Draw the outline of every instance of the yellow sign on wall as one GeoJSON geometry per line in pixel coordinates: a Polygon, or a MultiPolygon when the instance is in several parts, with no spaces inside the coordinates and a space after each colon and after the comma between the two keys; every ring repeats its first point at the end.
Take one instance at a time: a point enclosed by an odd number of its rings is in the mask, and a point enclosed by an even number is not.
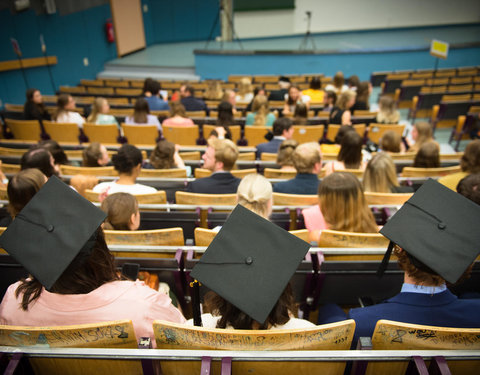
{"type": "Polygon", "coordinates": [[[431,44],[430,53],[431,55],[436,57],[439,58],[446,59],[448,55],[449,45],[447,42],[445,42],[437,40],[432,40],[431,44]]]}

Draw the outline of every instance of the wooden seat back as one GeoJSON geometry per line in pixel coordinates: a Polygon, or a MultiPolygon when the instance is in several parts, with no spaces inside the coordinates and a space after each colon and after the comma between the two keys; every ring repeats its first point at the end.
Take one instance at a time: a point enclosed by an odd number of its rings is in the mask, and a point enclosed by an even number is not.
{"type": "MultiPolygon", "coordinates": [[[[404,323],[386,320],[379,320],[376,325],[372,338],[372,350],[430,350],[480,350],[480,329],[456,328],[451,328],[421,325],[404,323]]],[[[405,374],[408,365],[408,361],[388,361],[384,362],[369,362],[366,374],[370,375],[377,374],[387,374],[392,375],[405,374]]],[[[480,361],[458,361],[448,360],[448,366],[452,374],[477,374],[480,367],[480,361]]]]}
{"type": "Polygon", "coordinates": [[[379,142],[385,132],[389,131],[393,131],[397,134],[401,136],[403,136],[404,128],[405,130],[405,125],[393,124],[382,124],[372,123],[369,127],[368,134],[368,138],[373,142],[377,144],[379,144],[379,142]]]}
{"type": "MultiPolygon", "coordinates": [[[[154,321],[153,325],[157,348],[162,349],[190,349],[205,350],[209,349],[238,350],[346,350],[350,347],[355,327],[355,323],[352,319],[340,322],[303,329],[279,330],[250,330],[210,329],[199,327],[194,327],[162,321],[154,321]]],[[[345,363],[337,362],[322,363],[318,362],[303,362],[299,363],[287,362],[274,363],[270,362],[247,362],[233,361],[232,366],[232,374],[295,374],[299,375],[308,374],[343,374],[345,363]]],[[[200,362],[175,362],[167,361],[162,363],[162,371],[164,375],[175,374],[183,374],[187,375],[200,373],[200,362]]],[[[220,373],[219,369],[220,363],[213,362],[213,373],[220,373]]]]}
{"type": "MultiPolygon", "coordinates": [[[[101,323],[66,326],[44,327],[18,326],[10,326],[4,325],[0,326],[0,345],[25,347],[30,346],[37,346],[49,348],[124,348],[137,349],[137,342],[132,322],[128,320],[120,320],[101,323]]],[[[141,361],[117,360],[76,359],[48,358],[30,358],[29,360],[35,374],[39,375],[62,374],[72,374],[77,375],[90,373],[115,375],[120,374],[143,374],[141,361]]]]}
{"type": "Polygon", "coordinates": [[[121,125],[124,135],[127,139],[129,144],[138,145],[155,145],[159,135],[158,129],[156,125],[130,125],[122,123],[121,125]]]}
{"type": "Polygon", "coordinates": [[[126,231],[120,230],[105,230],[105,238],[108,245],[140,245],[163,246],[183,246],[184,242],[183,229],[179,227],[174,228],[147,230],[126,231]]]}
{"type": "Polygon", "coordinates": [[[186,111],[186,116],[189,118],[202,118],[206,117],[206,111],[200,110],[202,111],[186,111]]]}
{"type": "Polygon", "coordinates": [[[41,130],[40,125],[38,120],[21,120],[5,119],[6,124],[13,134],[14,138],[18,140],[23,140],[36,141],[40,140],[41,136],[41,130]]]}
{"type": "Polygon", "coordinates": [[[201,159],[201,155],[200,151],[180,151],[179,156],[184,160],[199,160],[201,159]]]}
{"type": "Polygon", "coordinates": [[[17,156],[21,157],[22,155],[28,151],[29,150],[24,148],[20,149],[7,147],[0,147],[0,155],[11,156],[17,156]]]}
{"type": "Polygon", "coordinates": [[[196,145],[197,140],[199,137],[199,129],[197,125],[181,126],[163,125],[163,135],[167,140],[176,144],[185,145],[196,145]]]}
{"type": "MultiPolygon", "coordinates": [[[[239,125],[229,125],[228,127],[232,135],[232,141],[236,144],[241,137],[241,126],[239,125]]],[[[212,125],[204,124],[203,127],[203,135],[205,139],[207,139],[211,133],[218,126],[216,125],[212,125]]],[[[212,114],[209,116],[214,117],[212,114]]]]}
{"type": "Polygon", "coordinates": [[[269,132],[270,128],[262,126],[245,126],[244,131],[244,137],[247,141],[248,146],[253,147],[257,146],[259,144],[267,142],[266,138],[265,140],[265,135],[269,132]]]}
{"type": "Polygon", "coordinates": [[[68,165],[60,165],[61,175],[75,175],[80,174],[84,175],[103,176],[117,176],[118,172],[114,168],[113,166],[99,167],[80,167],[68,165]]]}
{"type": "Polygon", "coordinates": [[[139,177],[144,177],[165,178],[182,178],[187,177],[187,170],[183,168],[173,168],[169,169],[141,169],[140,172],[139,177]]]}
{"type": "Polygon", "coordinates": [[[266,178],[283,179],[291,179],[295,177],[297,173],[295,170],[291,171],[292,170],[284,170],[272,168],[265,168],[264,171],[264,175],[266,178]]]}
{"type": "MultiPolygon", "coordinates": [[[[341,126],[342,125],[334,124],[329,124],[327,130],[326,138],[331,141],[334,142],[337,134],[341,126]]],[[[352,126],[358,134],[362,137],[364,137],[365,133],[366,125],[364,124],[356,124],[352,126]]]]}
{"type": "Polygon", "coordinates": [[[265,152],[261,154],[260,160],[265,161],[276,161],[277,159],[278,154],[276,153],[265,153],[265,152]]]}
{"type": "Polygon", "coordinates": [[[372,205],[403,205],[414,193],[383,193],[365,192],[365,197],[367,204],[372,205]]]}
{"type": "Polygon", "coordinates": [[[119,130],[117,124],[103,125],[99,125],[91,123],[85,123],[83,127],[84,134],[89,138],[89,142],[97,142],[105,144],[117,144],[117,139],[119,135],[119,130]]]}
{"type": "Polygon", "coordinates": [[[5,186],[0,186],[0,200],[9,200],[7,191],[7,187],[5,186]]]}
{"type": "Polygon", "coordinates": [[[52,139],[58,142],[79,143],[79,136],[80,132],[79,129],[78,124],[74,123],[60,123],[49,121],[43,121],[44,128],[46,132],[50,135],[51,139],[52,139]]]}
{"type": "Polygon", "coordinates": [[[21,171],[21,165],[19,164],[10,164],[2,163],[1,165],[1,169],[3,173],[7,174],[15,174],[21,171]]]}
{"type": "MultiPolygon", "coordinates": [[[[232,175],[238,178],[242,178],[249,174],[254,174],[258,171],[254,168],[250,168],[248,169],[236,169],[229,171],[233,174],[232,175]]],[[[212,173],[212,171],[208,169],[200,168],[196,168],[194,172],[195,179],[196,178],[202,178],[210,176],[212,173]]]]}
{"type": "Polygon", "coordinates": [[[461,167],[458,165],[456,166],[445,167],[433,168],[426,168],[404,167],[402,170],[401,177],[425,177],[440,176],[444,176],[449,174],[456,173],[461,171],[461,167]]]}
{"type": "Polygon", "coordinates": [[[248,161],[254,161],[256,158],[256,153],[252,151],[253,152],[240,152],[238,155],[238,156],[237,160],[248,161]]]}
{"type": "MultiPolygon", "coordinates": [[[[164,190],[160,190],[154,193],[142,194],[134,195],[137,200],[138,204],[167,204],[166,193],[164,190]]],[[[92,202],[100,202],[99,198],[100,194],[92,190],[86,189],[85,192],[85,198],[92,202]]]]}
{"type": "Polygon", "coordinates": [[[309,142],[319,142],[323,138],[324,132],[324,125],[311,125],[307,126],[299,125],[294,125],[293,127],[294,131],[292,137],[292,139],[296,140],[299,144],[309,142]]]}
{"type": "Polygon", "coordinates": [[[273,204],[283,206],[309,206],[318,204],[319,200],[318,195],[309,195],[291,194],[279,193],[273,192],[273,204]]]}

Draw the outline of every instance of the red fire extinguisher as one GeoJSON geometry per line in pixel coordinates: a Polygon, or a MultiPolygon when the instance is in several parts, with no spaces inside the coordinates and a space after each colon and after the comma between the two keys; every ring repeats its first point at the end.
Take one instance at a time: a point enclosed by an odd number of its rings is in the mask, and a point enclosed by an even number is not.
{"type": "Polygon", "coordinates": [[[112,43],[115,41],[114,34],[113,24],[111,19],[108,19],[106,23],[105,24],[105,29],[107,41],[110,43],[112,43]]]}

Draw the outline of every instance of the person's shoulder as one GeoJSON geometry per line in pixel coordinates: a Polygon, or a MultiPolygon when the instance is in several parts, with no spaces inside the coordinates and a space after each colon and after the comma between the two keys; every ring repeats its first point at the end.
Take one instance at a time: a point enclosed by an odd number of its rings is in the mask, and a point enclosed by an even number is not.
{"type": "Polygon", "coordinates": [[[112,185],[112,182],[103,182],[101,183],[100,183],[95,186],[94,186],[92,190],[95,192],[102,193],[112,185]]]}
{"type": "Polygon", "coordinates": [[[153,187],[141,184],[136,183],[134,186],[135,186],[135,189],[134,189],[137,193],[135,194],[146,194],[155,193],[158,191],[153,187]]]}
{"type": "Polygon", "coordinates": [[[316,325],[308,320],[296,318],[291,318],[288,322],[282,325],[278,325],[274,326],[271,328],[272,330],[279,329],[292,329],[311,328],[316,327],[316,325]]]}

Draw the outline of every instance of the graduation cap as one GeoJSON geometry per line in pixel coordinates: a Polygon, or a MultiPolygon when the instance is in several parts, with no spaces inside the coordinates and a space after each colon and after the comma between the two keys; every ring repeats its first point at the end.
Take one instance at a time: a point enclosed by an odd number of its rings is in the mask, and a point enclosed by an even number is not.
{"type": "Polygon", "coordinates": [[[90,254],[96,239],[95,234],[97,229],[105,219],[106,215],[103,211],[96,207],[55,176],[52,176],[26,205],[0,237],[0,245],[14,258],[48,290],[52,287],[65,270],[79,253],[90,254]]]}
{"type": "Polygon", "coordinates": [[[192,271],[191,276],[199,281],[259,323],[263,324],[280,297],[298,266],[310,248],[309,244],[242,206],[238,204],[192,271]]]}
{"type": "Polygon", "coordinates": [[[419,189],[384,226],[380,232],[391,241],[378,272],[380,277],[386,269],[394,244],[398,245],[407,252],[412,262],[416,267],[428,272],[437,274],[450,283],[456,283],[467,268],[473,263],[480,251],[480,231],[478,227],[480,220],[480,206],[432,179],[428,179],[419,189]]]}

